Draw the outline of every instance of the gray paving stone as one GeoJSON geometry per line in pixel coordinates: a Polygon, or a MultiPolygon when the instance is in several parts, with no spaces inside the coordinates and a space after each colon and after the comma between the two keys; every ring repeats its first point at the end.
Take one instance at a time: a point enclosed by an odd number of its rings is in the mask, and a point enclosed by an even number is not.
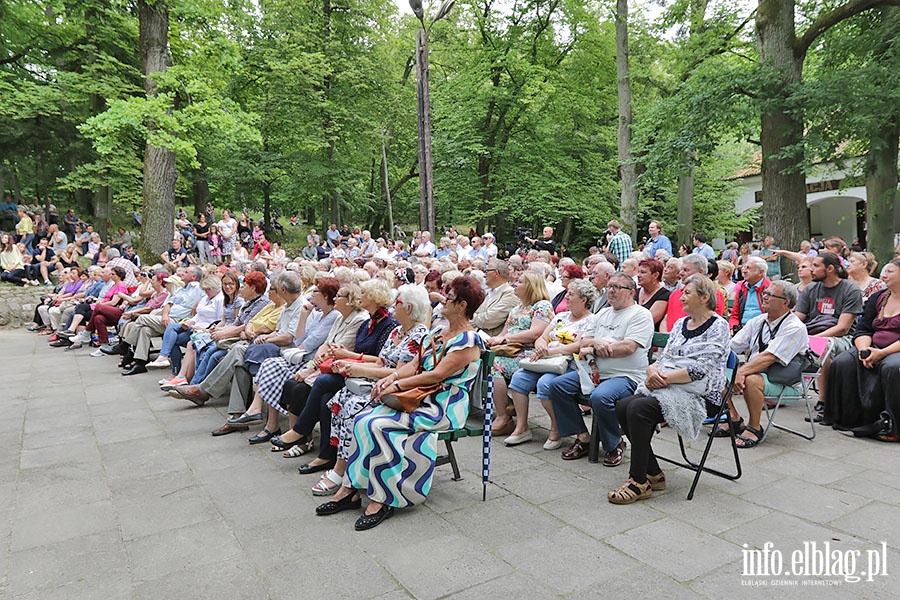
{"type": "Polygon", "coordinates": [[[30,549],[14,552],[10,555],[8,579],[10,594],[24,594],[32,591],[52,589],[78,582],[93,585],[99,584],[113,574],[125,579],[129,578],[123,545],[116,530],[111,529],[100,533],[71,539],[30,549]]]}
{"type": "Polygon", "coordinates": [[[861,472],[857,471],[854,475],[834,482],[830,487],[852,493],[864,492],[866,496],[882,502],[895,505],[900,505],[900,473],[886,473],[882,471],[866,470],[861,472]]]}
{"type": "Polygon", "coordinates": [[[492,477],[492,481],[497,485],[513,494],[517,495],[534,504],[540,504],[564,496],[579,492],[588,493],[593,489],[595,483],[585,478],[575,477],[548,464],[544,464],[540,466],[492,477]]]}
{"type": "Polygon", "coordinates": [[[340,546],[329,548],[327,552],[319,552],[311,555],[298,562],[288,557],[282,562],[263,572],[261,576],[272,598],[281,598],[293,596],[303,589],[312,596],[318,595],[318,588],[322,581],[323,575],[328,574],[337,576],[325,576],[326,595],[331,598],[351,598],[360,597],[359,590],[364,589],[366,595],[378,595],[393,591],[397,588],[397,583],[378,563],[375,556],[369,555],[357,549],[340,546]]]}
{"type": "Polygon", "coordinates": [[[162,532],[125,542],[126,549],[132,569],[132,578],[135,584],[158,579],[173,573],[199,571],[211,564],[239,562],[241,551],[232,533],[219,517],[208,521],[191,525],[178,529],[162,532]]]}
{"type": "Polygon", "coordinates": [[[868,501],[864,497],[812,484],[792,478],[784,482],[780,482],[767,486],[761,486],[741,496],[746,500],[807,519],[813,522],[824,523],[861,506],[868,501]],[[801,500],[814,498],[816,502],[805,502],[801,500]]]}
{"type": "Polygon", "coordinates": [[[152,477],[159,474],[187,470],[187,465],[180,453],[173,449],[170,440],[161,436],[155,436],[102,445],[99,451],[103,459],[107,475],[110,479],[140,477],[152,477]]]}
{"type": "Polygon", "coordinates": [[[602,598],[627,598],[637,595],[643,598],[664,598],[668,600],[693,600],[704,597],[683,584],[654,569],[649,569],[642,565],[630,569],[618,570],[608,573],[608,577],[604,578],[600,584],[590,586],[569,595],[570,598],[591,598],[597,595],[598,590],[602,590],[602,598]]]}
{"type": "Polygon", "coordinates": [[[451,597],[455,600],[482,600],[488,598],[548,598],[561,596],[543,586],[533,578],[524,573],[516,572],[488,581],[453,594],[451,597]]]}
{"type": "Polygon", "coordinates": [[[487,547],[495,547],[519,541],[528,536],[542,537],[553,531],[564,527],[565,523],[546,511],[515,496],[507,495],[484,503],[480,502],[459,510],[443,513],[443,518],[463,531],[468,531],[471,538],[487,547]]]}
{"type": "Polygon", "coordinates": [[[134,600],[147,600],[165,598],[189,598],[193,600],[220,600],[224,598],[239,598],[243,600],[262,600],[272,598],[267,592],[262,580],[254,569],[237,561],[221,561],[171,573],[159,578],[139,583],[134,588],[134,600]]]}
{"type": "Polygon", "coordinates": [[[75,426],[70,428],[66,427],[58,427],[51,431],[42,431],[27,433],[23,434],[23,441],[22,445],[23,449],[30,450],[75,443],[89,443],[95,441],[93,429],[89,426],[75,426]]]}
{"type": "Polygon", "coordinates": [[[829,522],[831,526],[876,543],[884,541],[895,550],[900,548],[900,521],[897,517],[897,507],[878,502],[873,502],[861,508],[829,522]]]}
{"type": "Polygon", "coordinates": [[[565,527],[541,537],[511,544],[497,550],[497,554],[512,566],[559,594],[567,594],[599,582],[613,573],[636,566],[636,561],[612,546],[596,541],[572,527],[565,527]]]}
{"type": "Polygon", "coordinates": [[[69,508],[56,511],[50,516],[42,511],[28,512],[17,519],[13,526],[11,550],[14,552],[102,532],[116,529],[112,504],[108,499],[84,504],[77,504],[69,508]]]}
{"type": "MultiPolygon", "coordinates": [[[[608,539],[609,544],[617,548],[645,564],[650,565],[678,581],[685,582],[718,568],[730,561],[732,556],[740,556],[740,548],[703,531],[674,519],[668,518],[645,525],[608,539]],[[685,552],[685,548],[690,548],[690,552],[685,552]]],[[[629,507],[616,507],[627,510],[629,507]]]]}
{"type": "MultiPolygon", "coordinates": [[[[460,535],[440,535],[429,539],[407,538],[407,544],[384,545],[376,558],[414,597],[423,600],[443,597],[512,572],[513,568],[489,553],[483,547],[460,535]]],[[[386,535],[379,531],[384,527],[360,533],[374,538],[386,535]]]]}

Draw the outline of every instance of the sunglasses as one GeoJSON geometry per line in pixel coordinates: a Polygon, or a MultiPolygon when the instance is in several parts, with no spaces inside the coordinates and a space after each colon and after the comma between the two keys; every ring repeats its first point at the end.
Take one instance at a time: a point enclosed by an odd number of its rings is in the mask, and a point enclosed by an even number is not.
{"type": "Polygon", "coordinates": [[[778,298],[780,299],[787,300],[787,298],[783,296],[774,294],[770,292],[768,290],[763,292],[762,291],[762,295],[767,298],[772,297],[778,298]]]}

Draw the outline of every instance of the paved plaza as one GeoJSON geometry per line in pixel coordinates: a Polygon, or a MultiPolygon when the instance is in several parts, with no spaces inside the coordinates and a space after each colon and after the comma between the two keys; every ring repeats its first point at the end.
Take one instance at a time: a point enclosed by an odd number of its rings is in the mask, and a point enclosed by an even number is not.
{"type": "MultiPolygon", "coordinates": [[[[0,331],[3,380],[0,428],[0,599],[338,598],[725,598],[758,597],[762,585],[791,598],[892,598],[900,585],[900,477],[897,445],[849,438],[828,428],[811,442],[775,430],[761,447],[740,452],[745,474],[737,483],[704,475],[694,501],[685,500],[693,473],[667,468],[669,489],[633,506],[612,506],[605,494],[627,478],[627,460],[620,468],[560,459],[560,452],[540,449],[547,429],[535,429],[537,440],[514,449],[495,444],[486,503],[481,501],[480,439],[463,440],[456,445],[464,481],[452,482],[450,466],[438,467],[429,501],[367,532],[354,532],[355,511],[317,518],[313,510],[322,500],[309,492],[317,476],[296,473],[305,458],[285,459],[265,445],[248,446],[246,433],[214,438],[208,433],[225,421],[224,405],[198,407],[160,393],[156,373],[121,378],[112,357],[91,358],[87,349],[70,352],[46,347],[45,338],[21,331],[0,331]],[[783,568],[780,576],[746,573],[750,550],[766,547],[769,553],[751,555],[755,562],[783,568]],[[818,569],[817,561],[846,576],[784,576],[791,569],[818,569]],[[862,575],[876,567],[887,575],[862,575]]],[[[666,429],[655,443],[659,454],[677,455],[675,432],[666,429]]],[[[716,440],[712,462],[724,467],[730,449],[726,440],[716,440]]],[[[801,427],[804,411],[794,405],[784,411],[784,422],[801,427]]],[[[546,427],[542,409],[534,402],[532,423],[546,427]]]]}

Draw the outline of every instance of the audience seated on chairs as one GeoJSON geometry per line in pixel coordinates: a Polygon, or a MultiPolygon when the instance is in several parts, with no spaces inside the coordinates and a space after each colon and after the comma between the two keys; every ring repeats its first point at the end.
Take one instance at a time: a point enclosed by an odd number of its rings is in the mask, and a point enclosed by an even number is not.
{"type": "Polygon", "coordinates": [[[725,367],[731,348],[728,322],[716,313],[716,286],[706,275],[694,274],[685,279],[682,297],[686,316],[676,321],[666,346],[655,363],[647,367],[645,381],[636,390],[636,394],[620,400],[616,406],[616,415],[622,430],[632,443],[630,477],[622,486],[608,493],[608,500],[615,504],[628,504],[651,497],[652,492],[665,489],[666,479],[651,448],[651,440],[658,424],[665,421],[685,438],[696,439],[706,416],[705,402],[721,403],[721,393],[726,384],[725,367]]]}
{"type": "Polygon", "coordinates": [[[189,317],[194,306],[204,294],[199,282],[203,277],[203,270],[199,267],[194,266],[186,269],[181,277],[185,286],[169,296],[158,315],[149,314],[140,316],[129,330],[124,340],[130,347],[126,355],[129,360],[126,364],[122,375],[128,376],[147,372],[146,365],[149,361],[151,338],[161,336],[165,331],[170,322],[185,319],[189,317]]]}
{"type": "Polygon", "coordinates": [[[376,361],[359,363],[341,360],[333,362],[333,370],[348,378],[348,384],[334,397],[333,402],[330,444],[337,447],[337,460],[334,468],[324,473],[319,482],[312,487],[313,495],[330,495],[337,491],[346,472],[346,467],[352,445],[353,428],[355,417],[372,402],[370,389],[377,381],[392,374],[409,362],[418,360],[419,349],[429,330],[427,325],[430,321],[431,309],[427,294],[421,286],[404,285],[399,288],[394,308],[394,316],[400,324],[391,332],[376,361]],[[363,381],[362,390],[358,384],[363,381]]]}
{"type": "Polygon", "coordinates": [[[438,432],[463,427],[468,416],[470,388],[479,371],[482,343],[470,322],[485,293],[470,278],[458,277],[449,284],[443,314],[450,324],[446,328],[432,330],[426,341],[420,360],[413,360],[375,384],[373,397],[383,403],[356,415],[346,474],[341,486],[331,500],[316,508],[316,514],[323,516],[361,507],[361,494],[367,494],[370,502],[355,524],[356,531],[371,529],[392,516],[396,508],[404,508],[423,502],[430,491],[434,467],[438,432]],[[408,412],[402,411],[393,394],[431,384],[442,384],[438,391],[422,398],[419,405],[408,412]]]}
{"type": "MultiPolygon", "coordinates": [[[[358,314],[350,318],[359,325],[355,329],[353,340],[339,343],[332,342],[317,353],[314,365],[297,373],[304,381],[293,390],[294,397],[290,399],[300,411],[292,429],[283,436],[272,437],[272,444],[280,449],[288,449],[292,444],[305,443],[312,435],[315,424],[319,423],[321,440],[318,457],[298,469],[301,474],[315,473],[332,468],[335,464],[337,448],[331,445],[331,412],[328,406],[329,400],[344,387],[346,380],[342,375],[317,369],[319,362],[326,360],[356,360],[368,362],[376,360],[391,332],[397,325],[396,319],[389,315],[388,309],[395,300],[387,283],[380,278],[362,282],[360,286],[359,306],[366,318],[360,323],[358,314]],[[315,381],[310,385],[308,380],[313,377],[315,381]]],[[[351,325],[349,333],[354,331],[351,325]]]]}
{"type": "Polygon", "coordinates": [[[649,310],[653,316],[654,328],[658,331],[661,323],[666,315],[670,293],[662,284],[662,276],[665,268],[662,262],[654,258],[641,260],[638,264],[637,279],[638,288],[636,292],[635,301],[640,305],[649,310]]]}
{"type": "Polygon", "coordinates": [[[900,441],[900,355],[900,259],[893,259],[884,268],[881,275],[887,289],[875,293],[869,298],[853,339],[854,348],[843,352],[834,359],[830,372],[825,401],[823,424],[831,423],[835,429],[854,429],[861,435],[872,435],[883,441],[900,441]],[[888,420],[882,416],[883,411],[888,414],[888,420]]]}
{"type": "MultiPolygon", "coordinates": [[[[622,462],[626,444],[620,433],[615,411],[617,401],[632,394],[643,378],[648,362],[648,351],[653,335],[653,320],[650,311],[635,303],[635,283],[627,274],[613,274],[606,287],[610,305],[595,315],[592,328],[586,331],[578,352],[580,359],[589,360],[593,356],[593,378],[596,386],[590,393],[590,403],[593,416],[599,423],[598,432],[604,453],[603,464],[609,467],[616,467],[622,462]]],[[[584,389],[577,372],[571,371],[552,381],[549,391],[550,398],[561,437],[576,435],[573,445],[561,454],[564,460],[575,460],[588,455],[591,436],[586,427],[578,403],[578,395],[584,389]]]]}
{"type": "MultiPolygon", "coordinates": [[[[748,361],[738,368],[735,380],[735,393],[742,393],[750,414],[746,426],[736,407],[733,398],[730,402],[730,418],[738,435],[736,443],[738,448],[751,448],[762,442],[764,431],[760,423],[764,400],[768,396],[778,396],[782,386],[792,386],[800,383],[802,361],[808,347],[809,340],[805,326],[792,311],[797,301],[796,287],[790,282],[780,280],[772,282],[761,292],[764,312],[744,324],[732,340],[731,347],[736,353],[749,352],[748,361]]],[[[730,435],[727,423],[717,426],[715,436],[726,437],[730,435]]]]}

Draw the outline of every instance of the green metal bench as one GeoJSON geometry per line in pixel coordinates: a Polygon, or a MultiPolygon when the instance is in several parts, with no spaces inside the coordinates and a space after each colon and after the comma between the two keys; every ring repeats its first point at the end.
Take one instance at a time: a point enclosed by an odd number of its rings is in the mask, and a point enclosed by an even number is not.
{"type": "MultiPolygon", "coordinates": [[[[462,479],[453,447],[453,442],[469,437],[482,437],[484,432],[483,426],[478,426],[467,423],[462,428],[440,432],[437,440],[444,441],[447,454],[437,457],[435,465],[440,466],[450,463],[453,473],[452,480],[457,481],[462,479]]],[[[481,364],[478,375],[472,385],[471,394],[476,397],[470,399],[470,404],[480,404],[483,410],[484,404],[484,399],[488,396],[492,369],[495,355],[492,351],[486,350],[481,353],[481,364]]]]}

